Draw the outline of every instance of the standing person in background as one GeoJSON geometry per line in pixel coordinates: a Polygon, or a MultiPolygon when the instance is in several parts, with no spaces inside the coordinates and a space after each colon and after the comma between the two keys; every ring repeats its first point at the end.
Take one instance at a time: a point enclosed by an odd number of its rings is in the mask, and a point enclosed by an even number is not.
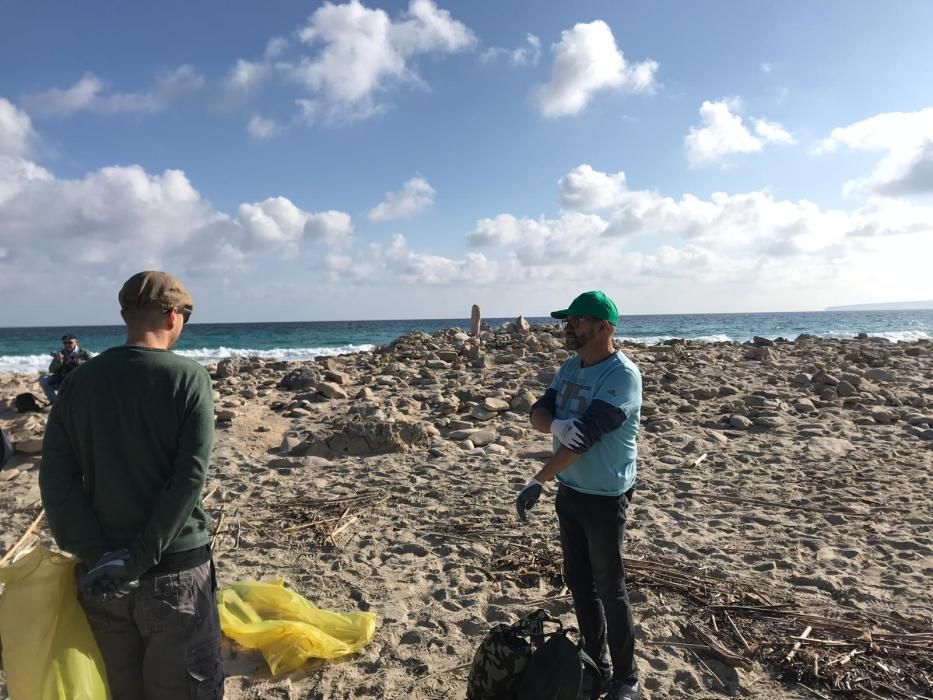
{"type": "Polygon", "coordinates": [[[543,484],[556,477],[559,485],[556,500],[566,584],[571,591],[585,650],[596,662],[602,678],[595,680],[592,698],[607,689],[606,700],[636,700],[640,695],[634,652],[635,635],[631,609],[624,578],[623,541],[627,511],[635,490],[637,443],[643,387],[638,367],[612,343],[619,317],[616,305],[601,291],[580,294],[567,309],[553,312],[550,316],[564,320],[566,349],[577,352],[561,366],[543,397],[533,405],[529,419],[537,431],[554,434],[554,453],[517,496],[516,505],[521,520],[539,499],[543,484]]]}
{"type": "Polygon", "coordinates": [[[78,348],[78,338],[72,334],[65,334],[61,339],[63,346],[61,350],[53,354],[53,358],[48,369],[48,374],[39,376],[39,383],[49,402],[53,404],[57,397],[58,388],[69,373],[85,362],[92,358],[86,350],[78,348]]]}
{"type": "Polygon", "coordinates": [[[181,282],[165,272],[138,272],[119,291],[120,310],[127,327],[127,344],[104,351],[66,379],[51,412],[45,434],[39,477],[42,499],[52,533],[60,548],[81,558],[77,571],[79,597],[104,658],[113,700],[176,700],[180,698],[223,698],[223,677],[219,620],[215,601],[216,581],[209,543],[210,520],[200,500],[213,447],[214,422],[211,378],[203,366],[171,352],[193,312],[193,299],[181,282]]]}

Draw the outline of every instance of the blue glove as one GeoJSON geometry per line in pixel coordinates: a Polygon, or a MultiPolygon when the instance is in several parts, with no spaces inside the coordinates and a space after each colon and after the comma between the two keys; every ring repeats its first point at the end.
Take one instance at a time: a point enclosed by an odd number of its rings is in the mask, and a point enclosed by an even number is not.
{"type": "Polygon", "coordinates": [[[523,522],[527,521],[526,511],[530,510],[536,504],[540,497],[542,490],[542,483],[532,477],[526,484],[519,493],[516,499],[516,507],[519,519],[523,522]]]}
{"type": "Polygon", "coordinates": [[[129,559],[129,552],[125,548],[112,552],[108,552],[101,556],[94,567],[84,573],[77,573],[77,585],[82,594],[87,598],[101,598],[106,601],[121,598],[139,587],[139,581],[131,576],[126,566],[129,559]]]}

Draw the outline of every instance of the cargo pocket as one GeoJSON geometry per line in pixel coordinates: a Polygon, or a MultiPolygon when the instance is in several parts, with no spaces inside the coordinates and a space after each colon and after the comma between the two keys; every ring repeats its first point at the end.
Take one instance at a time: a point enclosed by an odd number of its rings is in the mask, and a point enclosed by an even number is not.
{"type": "Polygon", "coordinates": [[[224,681],[223,662],[221,656],[219,642],[215,640],[196,645],[189,650],[187,664],[187,669],[189,684],[189,700],[220,700],[223,696],[223,685],[224,681]]]}

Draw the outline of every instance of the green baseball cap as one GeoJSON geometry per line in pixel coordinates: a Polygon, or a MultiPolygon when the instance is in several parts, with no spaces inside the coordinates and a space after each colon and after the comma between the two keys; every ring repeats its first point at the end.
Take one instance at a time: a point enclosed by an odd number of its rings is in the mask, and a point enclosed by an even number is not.
{"type": "Polygon", "coordinates": [[[603,291],[587,291],[576,297],[567,309],[550,312],[551,317],[559,319],[575,316],[591,316],[608,322],[613,325],[618,325],[619,314],[615,304],[603,291]]]}

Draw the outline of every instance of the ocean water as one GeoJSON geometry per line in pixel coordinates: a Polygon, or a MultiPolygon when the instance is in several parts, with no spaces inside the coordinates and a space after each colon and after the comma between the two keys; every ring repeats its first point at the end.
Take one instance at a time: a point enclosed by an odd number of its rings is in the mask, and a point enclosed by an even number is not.
{"type": "MultiPolygon", "coordinates": [[[[862,331],[894,342],[933,338],[933,310],[855,311],[780,313],[659,315],[624,316],[616,333],[624,340],[653,344],[674,338],[708,341],[748,341],[754,336],[793,338],[803,333],[832,338],[850,338],[862,331]]],[[[469,319],[423,319],[417,320],[211,324],[192,323],[184,332],[175,351],[205,364],[235,356],[254,356],[295,360],[369,350],[409,332],[418,330],[430,333],[451,327],[470,328],[469,319]]],[[[59,338],[68,331],[78,336],[81,347],[94,353],[125,342],[124,328],[119,326],[0,328],[0,372],[33,373],[46,370],[52,354],[60,348],[59,338]]],[[[483,320],[494,328],[513,319],[493,318],[483,320]]],[[[531,323],[557,323],[551,318],[528,318],[531,323]]]]}

